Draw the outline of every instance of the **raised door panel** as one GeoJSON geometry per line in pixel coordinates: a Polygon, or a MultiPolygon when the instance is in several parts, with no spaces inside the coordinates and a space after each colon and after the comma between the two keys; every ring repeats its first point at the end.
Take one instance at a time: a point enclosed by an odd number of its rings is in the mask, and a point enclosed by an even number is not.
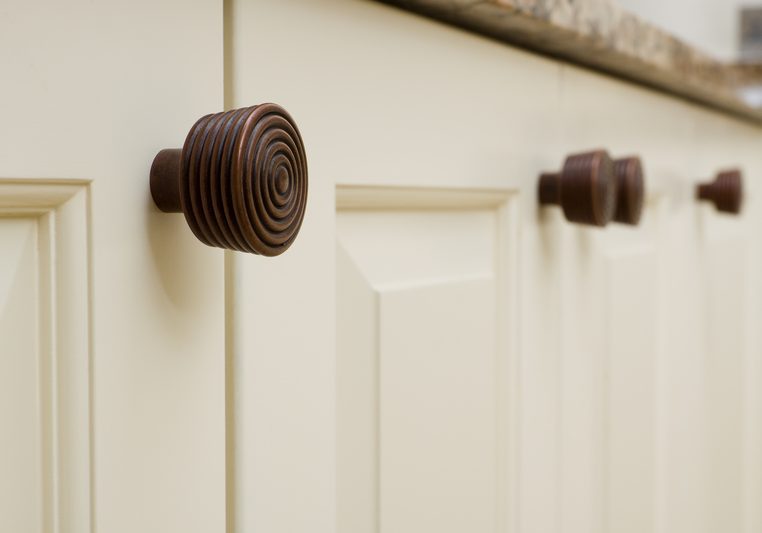
{"type": "Polygon", "coordinates": [[[509,295],[516,293],[517,201],[507,194],[463,191],[359,189],[340,189],[337,222],[337,530],[346,532],[419,531],[506,531],[509,515],[508,466],[513,448],[509,442],[511,347],[517,336],[516,324],[510,322],[509,295]]]}
{"type": "Polygon", "coordinates": [[[559,245],[564,260],[559,269],[560,310],[557,317],[560,323],[557,382],[559,432],[557,443],[558,463],[557,480],[559,529],[572,532],[657,531],[656,517],[658,420],[656,414],[659,357],[662,352],[661,325],[663,272],[661,266],[659,233],[663,223],[661,200],[653,199],[645,206],[643,219],[638,229],[611,225],[604,230],[563,224],[559,245]]]}
{"type": "Polygon", "coordinates": [[[706,232],[697,233],[688,251],[676,244],[686,254],[664,253],[671,261],[669,284],[665,292],[668,310],[665,337],[667,347],[660,366],[661,398],[659,405],[661,424],[660,450],[663,486],[660,501],[664,526],[677,531],[753,531],[756,512],[743,504],[754,496],[759,486],[759,451],[748,444],[758,430],[758,405],[749,401],[760,376],[756,372],[758,354],[752,350],[747,328],[752,284],[749,274],[750,242],[743,236],[745,221],[723,217],[709,207],[701,207],[691,214],[691,223],[707,223],[706,232]]]}
{"type": "Polygon", "coordinates": [[[6,436],[2,441],[3,477],[0,486],[0,499],[3,503],[0,512],[0,529],[7,530],[43,531],[43,485],[41,418],[40,370],[37,297],[38,290],[37,245],[37,228],[34,220],[16,219],[0,220],[0,247],[4,259],[0,276],[0,338],[4,339],[4,355],[0,360],[0,375],[3,380],[0,384],[2,412],[0,422],[4,427],[15,428],[14,434],[6,436]]]}
{"type": "Polygon", "coordinates": [[[746,404],[746,367],[748,363],[748,342],[745,332],[748,309],[746,298],[749,283],[747,269],[748,244],[744,236],[736,231],[729,235],[709,236],[706,251],[706,283],[704,295],[705,323],[700,334],[706,347],[701,363],[704,372],[703,409],[705,420],[705,460],[706,476],[704,497],[711,509],[707,517],[707,531],[727,530],[743,531],[745,526],[744,499],[749,488],[745,487],[744,473],[749,460],[752,465],[759,451],[746,448],[746,436],[753,428],[759,415],[758,406],[746,404]]]}
{"type": "Polygon", "coordinates": [[[601,403],[604,443],[604,465],[602,498],[604,511],[603,531],[630,533],[656,532],[657,446],[657,416],[656,412],[660,331],[660,274],[657,250],[653,243],[646,243],[627,248],[611,250],[606,256],[606,287],[607,297],[603,327],[606,344],[601,372],[605,377],[601,403]]]}

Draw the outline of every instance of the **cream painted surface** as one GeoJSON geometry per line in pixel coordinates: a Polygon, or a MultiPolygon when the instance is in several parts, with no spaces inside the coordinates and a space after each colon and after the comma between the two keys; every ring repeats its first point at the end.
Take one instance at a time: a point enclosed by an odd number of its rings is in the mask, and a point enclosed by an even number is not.
{"type": "Polygon", "coordinates": [[[84,182],[0,180],[2,240],[5,247],[3,270],[0,274],[4,284],[1,294],[0,337],[3,341],[3,405],[7,409],[0,424],[9,430],[2,440],[4,461],[2,522],[3,530],[42,531],[88,531],[91,523],[91,469],[90,412],[88,343],[89,339],[88,298],[87,188],[84,182]]]}
{"type": "Polygon", "coordinates": [[[762,357],[758,323],[762,320],[758,191],[760,128],[665,96],[471,35],[377,3],[357,0],[270,0],[184,3],[10,5],[0,22],[0,61],[4,74],[0,135],[0,424],[0,530],[73,532],[194,531],[387,533],[433,531],[588,533],[618,531],[665,533],[762,532],[762,357]],[[196,117],[223,107],[223,88],[228,108],[275,100],[291,111],[304,136],[310,168],[310,197],[302,232],[290,251],[276,259],[226,254],[198,244],[180,216],[158,214],[148,197],[147,170],[157,149],[179,145],[196,117]],[[558,209],[537,209],[537,174],[559,168],[567,153],[601,146],[617,156],[639,153],[645,162],[650,194],[642,226],[589,229],[568,225],[558,209]],[[725,217],[693,200],[693,184],[732,164],[745,169],[749,195],[743,217],[725,217]]]}
{"type": "Polygon", "coordinates": [[[37,299],[39,275],[37,267],[37,228],[34,220],[9,218],[0,220],[0,240],[3,244],[2,253],[4,260],[0,268],[0,310],[0,338],[5,339],[5,355],[0,361],[0,395],[0,424],[5,428],[14,428],[15,432],[4,437],[2,469],[5,474],[0,480],[0,529],[7,532],[16,529],[30,531],[41,530],[44,514],[42,496],[44,492],[42,471],[41,399],[39,378],[38,315],[37,299]]]}
{"type": "Polygon", "coordinates": [[[338,531],[430,531],[493,530],[504,527],[507,517],[502,502],[506,497],[509,458],[505,371],[511,355],[509,338],[515,329],[499,323],[509,316],[508,308],[517,273],[509,245],[516,229],[515,204],[508,194],[396,190],[397,199],[377,200],[391,189],[341,189],[337,222],[337,315],[344,326],[337,331],[337,479],[339,498],[337,510],[338,531]],[[460,207],[479,198],[484,201],[477,209],[460,207]],[[352,198],[348,210],[341,198],[352,198]],[[424,203],[411,204],[413,197],[424,203]]]}
{"type": "Polygon", "coordinates": [[[223,253],[198,245],[180,216],[161,215],[151,204],[147,176],[153,156],[161,148],[179,146],[198,116],[222,108],[222,3],[204,0],[192,2],[5,2],[0,17],[0,65],[3,75],[0,106],[0,284],[4,298],[0,323],[0,387],[3,400],[0,443],[0,530],[11,532],[219,532],[224,522],[224,324],[223,253]]]}
{"type": "MultiPolygon", "coordinates": [[[[521,185],[533,188],[537,168],[558,164],[558,126],[553,124],[552,110],[558,107],[559,65],[458,33],[369,2],[278,2],[233,2],[230,12],[232,57],[230,107],[261,101],[278,101],[295,117],[305,140],[310,168],[310,198],[302,232],[294,245],[277,263],[237,256],[233,259],[235,391],[231,423],[235,450],[232,529],[236,531],[333,531],[345,520],[356,520],[370,530],[377,521],[373,515],[336,516],[336,510],[359,498],[369,514],[377,503],[354,487],[336,493],[336,450],[347,444],[335,435],[336,401],[336,358],[336,313],[337,267],[334,255],[336,244],[335,184],[370,185],[379,197],[387,196],[379,187],[415,187],[424,198],[416,208],[423,209],[443,188],[470,191],[521,185]],[[497,82],[501,96],[482,101],[486,78],[497,82]],[[283,29],[299,27],[299,38],[283,39],[283,29]],[[504,60],[514,65],[514,71],[493,69],[504,60]]],[[[493,473],[506,484],[493,492],[496,517],[482,515],[485,508],[469,507],[481,522],[506,530],[516,520],[513,478],[493,473]]],[[[503,420],[482,426],[484,432],[503,432],[499,442],[511,442],[517,417],[508,415],[514,405],[501,396],[499,402],[503,420]]],[[[514,351],[522,338],[541,356],[556,344],[543,324],[538,335],[513,335],[505,340],[514,351]]],[[[512,360],[495,362],[498,373],[505,373],[505,387],[493,394],[516,395],[512,360]]],[[[493,318],[496,329],[515,322],[519,299],[514,298],[493,318]]],[[[502,446],[499,470],[516,472],[514,453],[502,446]]],[[[538,468],[551,474],[542,440],[537,444],[538,468]]],[[[523,204],[531,205],[529,198],[513,201],[511,214],[519,227],[523,204]]],[[[426,506],[452,501],[444,493],[429,495],[426,506]]],[[[542,494],[543,516],[547,516],[545,483],[538,478],[535,489],[542,494]]],[[[462,462],[469,452],[489,450],[486,443],[463,450],[457,459],[462,462]]],[[[531,421],[548,428],[553,421],[541,415],[531,421]]],[[[527,281],[546,293],[542,276],[527,281]]],[[[399,260],[416,266],[419,253],[413,257],[397,256],[399,260]]],[[[392,244],[388,237],[376,242],[381,251],[392,244]]],[[[531,390],[544,401],[549,398],[543,390],[531,390]]],[[[543,260],[540,268],[555,269],[557,265],[543,260]]],[[[499,244],[517,248],[517,238],[499,244]]],[[[545,243],[530,237],[529,241],[544,249],[545,243]]],[[[526,231],[538,231],[534,220],[526,231]]],[[[371,464],[362,475],[371,475],[371,464]]]]}
{"type": "MultiPolygon", "coordinates": [[[[434,531],[453,532],[471,529],[482,531],[495,531],[498,508],[497,479],[500,474],[497,460],[495,371],[497,326],[494,282],[476,279],[387,291],[380,300],[379,362],[380,432],[380,523],[389,531],[434,531]],[[454,301],[458,303],[457,312],[451,310],[454,301]]],[[[342,423],[339,419],[339,438],[343,438],[342,423]]]]}
{"type": "Polygon", "coordinates": [[[671,533],[759,532],[762,489],[759,319],[760,305],[757,185],[759,128],[667,96],[520,51],[369,1],[262,0],[230,3],[230,107],[269,99],[287,106],[301,127],[310,161],[311,190],[304,233],[278,265],[253,258],[230,258],[234,292],[232,357],[237,369],[230,423],[235,452],[231,531],[303,531],[378,532],[420,531],[569,532],[644,531],[671,533]],[[616,156],[640,154],[646,166],[650,194],[642,226],[595,230],[568,225],[558,209],[537,209],[536,182],[539,172],[559,168],[566,153],[603,146],[616,156]],[[693,185],[729,165],[740,165],[747,174],[748,200],[742,217],[727,217],[694,202],[693,185]],[[501,208],[480,197],[487,190],[507,198],[501,208]],[[502,222],[480,225],[483,215],[502,222]]]}
{"type": "Polygon", "coordinates": [[[614,248],[606,255],[607,269],[605,286],[607,293],[606,316],[603,320],[606,340],[604,358],[600,366],[605,377],[603,397],[598,400],[602,406],[604,431],[608,433],[604,446],[603,506],[607,508],[603,530],[625,533],[655,531],[656,512],[653,492],[656,485],[656,370],[659,335],[658,326],[660,318],[654,310],[659,310],[657,250],[651,243],[627,248],[614,248]]]}

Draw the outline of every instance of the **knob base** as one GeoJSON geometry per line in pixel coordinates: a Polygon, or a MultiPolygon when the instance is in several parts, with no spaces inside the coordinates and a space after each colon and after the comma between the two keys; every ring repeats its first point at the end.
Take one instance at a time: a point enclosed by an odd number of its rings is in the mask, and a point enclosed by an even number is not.
{"type": "Polygon", "coordinates": [[[696,193],[697,199],[713,203],[718,211],[738,215],[741,211],[743,200],[743,194],[742,173],[738,170],[728,170],[719,173],[714,181],[710,183],[699,184],[696,189],[696,193]]]}
{"type": "Polygon", "coordinates": [[[155,203],[161,211],[169,213],[177,213],[182,212],[180,196],[180,184],[182,157],[182,149],[163,149],[155,157],[150,170],[150,187],[152,196],[155,203]]]}

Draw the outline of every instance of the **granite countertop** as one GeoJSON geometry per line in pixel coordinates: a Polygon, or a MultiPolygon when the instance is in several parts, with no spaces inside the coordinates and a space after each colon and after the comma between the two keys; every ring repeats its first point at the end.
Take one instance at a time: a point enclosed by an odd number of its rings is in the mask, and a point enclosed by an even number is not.
{"type": "Polygon", "coordinates": [[[722,62],[678,39],[669,33],[647,22],[618,6],[615,0],[380,0],[488,36],[631,80],[758,122],[762,122],[762,67],[750,65],[746,66],[722,62]]]}

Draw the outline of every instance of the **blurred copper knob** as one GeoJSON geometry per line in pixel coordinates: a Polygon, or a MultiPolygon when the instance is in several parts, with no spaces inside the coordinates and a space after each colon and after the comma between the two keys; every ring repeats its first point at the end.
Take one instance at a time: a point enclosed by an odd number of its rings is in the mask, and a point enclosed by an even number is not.
{"type": "Polygon", "coordinates": [[[712,202],[718,211],[733,214],[739,214],[743,203],[743,180],[742,173],[738,170],[727,170],[719,173],[713,182],[697,185],[697,198],[701,200],[712,202]]]}
{"type": "Polygon", "coordinates": [[[605,150],[597,150],[568,156],[560,172],[542,174],[539,183],[539,202],[544,205],[560,205],[567,220],[571,222],[602,227],[613,219],[617,204],[617,190],[618,186],[614,163],[605,150]]]}
{"type": "Polygon", "coordinates": [[[290,115],[279,105],[268,103],[255,106],[207,115],[198,120],[188,134],[182,149],[161,150],[154,159],[150,174],[151,194],[158,208],[166,212],[183,212],[189,226],[198,239],[210,246],[270,256],[279,255],[289,248],[298,234],[304,217],[308,187],[307,164],[303,142],[297,127],[290,115]]]}
{"type": "Polygon", "coordinates": [[[614,163],[616,178],[618,183],[617,202],[614,220],[617,222],[636,226],[640,221],[644,202],[645,190],[643,171],[640,158],[633,156],[617,159],[614,163]]]}

